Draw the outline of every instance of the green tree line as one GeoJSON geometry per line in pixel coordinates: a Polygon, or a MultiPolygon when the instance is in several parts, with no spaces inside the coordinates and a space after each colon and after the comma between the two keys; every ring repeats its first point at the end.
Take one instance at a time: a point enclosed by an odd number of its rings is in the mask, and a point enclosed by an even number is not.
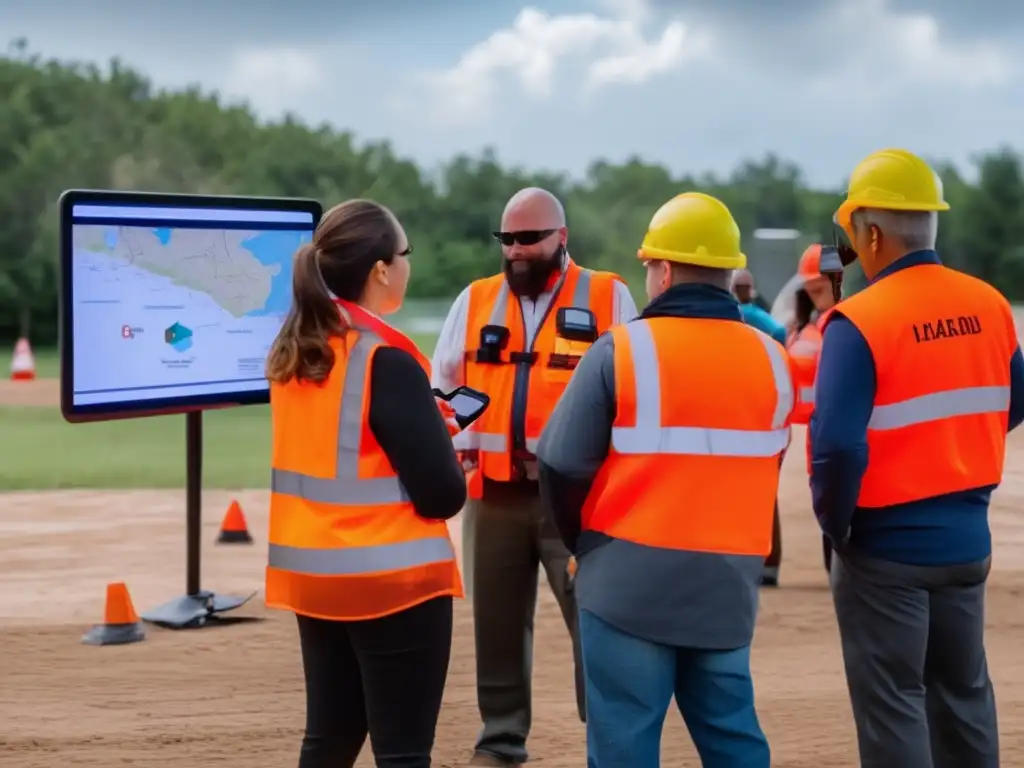
{"type": "MultiPolygon", "coordinates": [[[[0,339],[28,332],[36,344],[52,343],[56,339],[58,244],[56,200],[69,187],[204,193],[315,197],[327,206],[351,197],[367,196],[389,205],[404,223],[416,248],[411,297],[452,297],[470,280],[496,271],[498,252],[490,234],[509,195],[528,184],[546,187],[563,198],[569,219],[573,257],[587,266],[615,270],[640,285],[636,250],[654,210],[677,193],[695,188],[716,195],[730,206],[746,238],[757,228],[793,228],[803,233],[803,242],[831,239],[831,218],[842,197],[842,189],[810,189],[797,166],[773,155],[741,163],[730,176],[676,176],[662,166],[633,159],[621,164],[595,160],[581,179],[502,166],[493,152],[455,157],[435,174],[396,154],[388,141],[357,141],[352,133],[325,125],[311,126],[294,116],[262,122],[248,106],[230,103],[196,87],[176,91],[160,90],[139,71],[115,59],[106,67],[43,58],[19,39],[0,60],[0,339]]],[[[978,156],[976,180],[970,184],[952,164],[936,162],[953,210],[942,219],[939,245],[946,262],[991,281],[1013,300],[1024,299],[1024,183],[1021,155],[1007,147],[978,156]]]]}

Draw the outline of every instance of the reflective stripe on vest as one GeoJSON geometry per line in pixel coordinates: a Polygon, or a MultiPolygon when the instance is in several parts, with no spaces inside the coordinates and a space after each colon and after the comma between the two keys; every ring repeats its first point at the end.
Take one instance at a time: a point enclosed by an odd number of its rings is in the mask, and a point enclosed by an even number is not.
{"type": "Polygon", "coordinates": [[[948,418],[1008,411],[1010,400],[1010,386],[980,386],[937,392],[881,406],[876,405],[869,421],[868,428],[874,430],[891,430],[948,418]]]}
{"type": "Polygon", "coordinates": [[[662,426],[660,375],[658,356],[650,328],[645,321],[633,321],[624,326],[629,336],[637,398],[635,427],[612,427],[612,445],[621,454],[660,454],[750,457],[770,457],[780,454],[788,445],[789,431],[785,424],[793,405],[794,394],[787,362],[779,346],[768,336],[751,328],[762,342],[769,357],[777,395],[777,405],[770,430],[742,430],[662,426]]]}
{"type": "MultiPolygon", "coordinates": [[[[398,477],[359,478],[359,465],[366,380],[371,350],[382,342],[376,335],[362,331],[351,351],[346,368],[338,433],[336,478],[327,479],[279,469],[272,469],[271,493],[295,497],[313,503],[353,506],[386,505],[409,502],[408,496],[398,477]]],[[[456,554],[447,535],[395,543],[358,547],[304,548],[270,543],[268,566],[300,574],[326,576],[343,576],[396,570],[454,560],[456,554]]]]}
{"type": "MultiPolygon", "coordinates": [[[[508,452],[510,437],[508,433],[482,432],[477,430],[475,425],[471,425],[469,429],[463,431],[452,439],[457,450],[477,450],[483,453],[492,453],[503,454],[508,452]]],[[[579,268],[571,306],[590,309],[591,271],[584,268],[579,268]]],[[[504,326],[509,301],[511,295],[507,281],[503,281],[493,306],[488,323],[490,325],[504,326]]],[[[536,452],[539,438],[526,438],[526,450],[532,453],[536,452]]],[[[569,270],[565,269],[560,277],[550,301],[554,302],[559,288],[566,278],[569,270]]],[[[537,334],[541,331],[538,327],[537,334]]]]}

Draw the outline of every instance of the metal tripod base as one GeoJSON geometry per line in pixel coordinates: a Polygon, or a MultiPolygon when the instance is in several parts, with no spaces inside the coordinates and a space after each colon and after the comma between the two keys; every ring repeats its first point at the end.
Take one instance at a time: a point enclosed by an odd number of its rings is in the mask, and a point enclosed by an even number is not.
{"type": "Polygon", "coordinates": [[[142,614],[141,618],[146,621],[169,629],[189,629],[200,628],[217,619],[218,615],[241,607],[258,594],[254,592],[246,597],[219,595],[203,590],[194,595],[187,595],[177,598],[146,613],[142,614]]]}

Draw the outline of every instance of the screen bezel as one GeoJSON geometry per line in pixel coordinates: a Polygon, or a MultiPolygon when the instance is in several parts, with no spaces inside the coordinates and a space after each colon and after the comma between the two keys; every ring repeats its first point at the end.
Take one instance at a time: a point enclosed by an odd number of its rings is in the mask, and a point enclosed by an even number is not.
{"type": "Polygon", "coordinates": [[[171,397],[151,400],[81,405],[74,405],[74,311],[72,214],[74,206],[92,204],[117,206],[154,207],[222,208],[259,211],[289,211],[312,214],[314,232],[323,214],[322,204],[313,199],[201,195],[170,193],[130,192],[91,190],[67,190],[58,199],[60,240],[59,271],[59,308],[60,408],[65,420],[74,423],[186,413],[192,411],[248,405],[260,405],[269,403],[269,386],[263,390],[171,397]]]}

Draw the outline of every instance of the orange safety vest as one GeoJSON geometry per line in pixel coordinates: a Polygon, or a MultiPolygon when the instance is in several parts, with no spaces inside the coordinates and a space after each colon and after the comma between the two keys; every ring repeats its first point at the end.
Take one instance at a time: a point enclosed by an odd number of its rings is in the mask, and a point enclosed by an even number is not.
{"type": "Polygon", "coordinates": [[[293,380],[285,384],[271,383],[272,465],[266,605],[317,618],[345,621],[370,619],[395,613],[438,596],[463,594],[456,558],[446,523],[418,516],[391,464],[373,436],[368,424],[370,371],[375,352],[383,346],[396,346],[411,352],[429,374],[429,363],[406,336],[352,304],[337,302],[347,309],[353,325],[344,336],[329,341],[337,359],[331,372],[323,384],[293,380]]]}
{"type": "Polygon", "coordinates": [[[868,466],[862,481],[858,506],[868,508],[885,507],[1000,483],[1004,464],[1010,392],[1009,364],[1018,342],[1009,303],[991,286],[978,279],[937,264],[924,264],[896,271],[843,301],[839,311],[856,326],[868,343],[875,364],[877,388],[872,416],[868,425],[868,466]]]}
{"type": "Polygon", "coordinates": [[[798,333],[794,335],[787,346],[787,350],[793,363],[796,380],[796,404],[791,421],[796,424],[807,424],[813,411],[814,401],[814,387],[822,338],[822,333],[817,324],[808,322],[798,333]]]}
{"type": "Polygon", "coordinates": [[[582,528],[651,547],[734,555],[767,556],[770,551],[781,456],[789,442],[789,423],[795,398],[792,366],[782,345],[761,332],[743,323],[710,319],[655,318],[613,327],[616,410],[609,453],[598,474],[582,512],[582,528]],[[737,365],[743,365],[744,376],[736,376],[737,365]]]}
{"type": "MultiPolygon", "coordinates": [[[[801,359],[800,354],[804,347],[798,347],[797,339],[793,340],[788,349],[794,364],[794,370],[797,377],[797,405],[794,410],[793,423],[809,425],[814,409],[814,399],[816,388],[816,379],[825,325],[837,307],[833,306],[820,315],[813,326],[805,326],[801,333],[808,330],[807,341],[814,346],[813,359],[808,356],[801,359]]],[[[806,472],[811,475],[812,463],[812,449],[809,429],[805,435],[806,472]]]]}
{"type": "MultiPolygon", "coordinates": [[[[496,481],[510,481],[516,476],[516,460],[533,460],[541,433],[589,343],[567,341],[556,334],[556,318],[559,309],[565,307],[587,308],[594,313],[599,335],[613,325],[614,283],[623,281],[617,275],[580,268],[570,259],[554,290],[548,310],[529,346],[526,341],[526,329],[520,302],[511,294],[503,273],[477,281],[470,285],[465,346],[465,385],[490,395],[490,406],[476,422],[454,439],[459,450],[478,451],[479,475],[496,481]],[[497,360],[487,360],[481,353],[481,332],[487,325],[505,327],[509,332],[508,342],[497,360]],[[518,436],[521,444],[512,444],[518,436]]],[[[479,497],[479,485],[474,489],[471,477],[471,496],[479,497]]]]}

